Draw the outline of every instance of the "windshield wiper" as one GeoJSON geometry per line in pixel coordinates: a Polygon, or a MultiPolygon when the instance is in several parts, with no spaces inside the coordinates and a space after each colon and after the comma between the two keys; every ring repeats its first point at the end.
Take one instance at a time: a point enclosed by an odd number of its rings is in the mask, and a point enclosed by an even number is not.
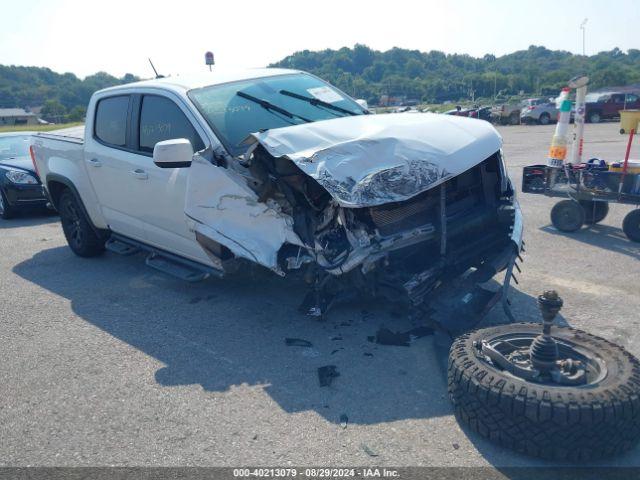
{"type": "Polygon", "coordinates": [[[267,110],[277,112],[287,117],[292,119],[295,117],[300,119],[307,123],[313,122],[312,120],[291,112],[283,108],[273,104],[265,100],[246,93],[242,91],[238,91],[237,94],[239,96],[255,103],[259,105],[263,108],[267,110]]]}
{"type": "Polygon", "coordinates": [[[356,112],[337,106],[319,99],[302,95],[286,90],[280,90],[280,94],[284,95],[304,101],[312,105],[317,106],[321,106],[345,114],[354,116],[359,114],[356,112]]]}

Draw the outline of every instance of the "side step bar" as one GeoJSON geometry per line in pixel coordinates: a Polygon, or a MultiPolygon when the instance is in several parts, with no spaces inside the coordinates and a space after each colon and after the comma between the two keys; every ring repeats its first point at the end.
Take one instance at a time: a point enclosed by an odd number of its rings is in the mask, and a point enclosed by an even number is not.
{"type": "Polygon", "coordinates": [[[126,237],[113,233],[104,246],[110,251],[122,255],[131,255],[142,251],[149,252],[145,260],[146,265],[164,273],[189,282],[195,282],[203,280],[213,275],[220,278],[224,276],[224,272],[219,270],[182,257],[156,248],[126,237]]]}
{"type": "Polygon", "coordinates": [[[140,248],[131,244],[124,242],[112,237],[110,237],[105,244],[106,249],[112,252],[120,255],[127,256],[140,252],[140,248]]]}

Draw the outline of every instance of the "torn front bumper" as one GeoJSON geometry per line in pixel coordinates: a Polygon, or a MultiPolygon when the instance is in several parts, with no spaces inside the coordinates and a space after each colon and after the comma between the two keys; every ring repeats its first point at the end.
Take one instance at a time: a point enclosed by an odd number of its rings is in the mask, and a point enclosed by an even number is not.
{"type": "MultiPolygon", "coordinates": [[[[497,252],[482,268],[468,272],[464,275],[445,281],[430,293],[427,303],[430,318],[445,330],[452,334],[456,335],[474,328],[489,312],[496,304],[501,303],[508,320],[514,322],[509,306],[508,295],[511,281],[514,276],[513,269],[518,268],[516,263],[520,258],[520,253],[523,249],[523,221],[522,214],[518,201],[514,200],[514,218],[510,241],[502,250],[497,252]],[[496,276],[504,271],[504,276],[496,276]]],[[[404,285],[409,296],[415,295],[420,286],[419,282],[408,283],[404,285]]],[[[422,273],[425,283],[432,272],[427,271],[422,273]]]]}

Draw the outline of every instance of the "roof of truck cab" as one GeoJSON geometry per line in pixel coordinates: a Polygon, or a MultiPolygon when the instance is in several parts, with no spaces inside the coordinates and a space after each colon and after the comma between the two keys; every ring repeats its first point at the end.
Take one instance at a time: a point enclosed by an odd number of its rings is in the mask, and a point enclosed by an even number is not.
{"type": "Polygon", "coordinates": [[[187,91],[193,89],[209,86],[250,79],[268,77],[302,72],[295,70],[272,68],[261,68],[238,70],[232,70],[218,69],[214,67],[213,72],[205,72],[194,74],[175,75],[157,79],[145,80],[107,88],[99,91],[113,91],[138,87],[159,87],[171,90],[187,91]]]}

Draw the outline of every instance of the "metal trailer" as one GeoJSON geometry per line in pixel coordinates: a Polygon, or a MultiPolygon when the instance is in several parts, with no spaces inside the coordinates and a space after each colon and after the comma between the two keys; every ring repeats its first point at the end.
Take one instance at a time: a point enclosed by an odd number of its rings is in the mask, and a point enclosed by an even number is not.
{"type": "MultiPolygon", "coordinates": [[[[610,203],[616,203],[640,206],[640,174],[634,173],[611,171],[605,166],[587,163],[576,166],[567,165],[563,168],[551,167],[544,165],[535,165],[524,167],[523,171],[522,188],[523,193],[541,194],[550,197],[564,198],[553,207],[550,214],[553,225],[559,230],[565,232],[573,232],[578,230],[584,225],[594,224],[603,220],[607,215],[610,203]]],[[[640,209],[636,208],[626,215],[623,222],[623,231],[630,240],[640,243],[640,209]]]]}

